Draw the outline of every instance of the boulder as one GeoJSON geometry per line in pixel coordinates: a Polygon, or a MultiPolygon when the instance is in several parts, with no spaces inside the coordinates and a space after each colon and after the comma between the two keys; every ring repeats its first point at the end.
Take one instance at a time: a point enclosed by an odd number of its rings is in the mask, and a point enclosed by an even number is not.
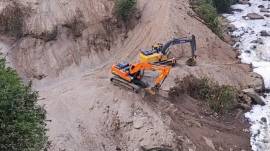
{"type": "Polygon", "coordinates": [[[262,117],[261,120],[262,122],[267,123],[267,119],[264,117],[262,117]]]}
{"type": "Polygon", "coordinates": [[[260,35],[265,37],[270,36],[270,32],[265,30],[264,30],[260,32],[260,35]]]}
{"type": "Polygon", "coordinates": [[[237,7],[237,9],[231,8],[231,11],[234,12],[242,12],[243,10],[242,9],[238,9],[237,7]]]}
{"type": "Polygon", "coordinates": [[[259,5],[258,8],[265,8],[264,5],[259,5]]]}
{"type": "Polygon", "coordinates": [[[252,20],[260,19],[264,19],[264,17],[256,13],[251,13],[247,14],[247,17],[252,20]]]}
{"type": "Polygon", "coordinates": [[[258,38],[258,39],[251,41],[251,43],[261,44],[265,44],[264,43],[262,38],[258,38]]]}
{"type": "Polygon", "coordinates": [[[260,12],[268,12],[266,13],[270,12],[267,8],[262,8],[261,7],[260,12]]]}
{"type": "Polygon", "coordinates": [[[253,101],[257,104],[261,105],[265,105],[265,103],[261,97],[257,94],[253,88],[249,88],[251,89],[246,89],[242,90],[245,94],[252,98],[253,101]]]}
{"type": "Polygon", "coordinates": [[[207,145],[208,146],[213,150],[216,150],[214,144],[212,140],[208,138],[203,136],[203,138],[205,141],[205,142],[207,145]]]}
{"type": "Polygon", "coordinates": [[[254,72],[251,72],[249,73],[250,79],[249,81],[251,81],[249,85],[248,84],[248,88],[252,88],[257,92],[259,92],[265,89],[264,85],[264,81],[262,76],[254,72]]]}
{"type": "Polygon", "coordinates": [[[264,14],[265,17],[270,17],[270,14],[264,14]]]}
{"type": "Polygon", "coordinates": [[[231,24],[230,26],[229,24],[227,28],[229,32],[233,32],[238,29],[233,25],[231,24]]]}

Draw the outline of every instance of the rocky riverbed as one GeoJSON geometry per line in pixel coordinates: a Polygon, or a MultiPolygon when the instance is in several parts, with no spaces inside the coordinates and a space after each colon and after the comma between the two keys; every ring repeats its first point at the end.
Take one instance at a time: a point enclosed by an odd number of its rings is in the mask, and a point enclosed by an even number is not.
{"type": "MultiPolygon", "coordinates": [[[[270,89],[270,17],[270,2],[263,0],[250,0],[248,1],[241,1],[241,4],[237,4],[232,6],[233,12],[232,14],[226,14],[224,15],[230,22],[233,26],[231,33],[232,37],[234,37],[236,42],[234,47],[238,49],[241,55],[239,57],[243,63],[251,64],[253,68],[253,71],[261,75],[264,79],[264,84],[266,89],[270,89]]],[[[265,106],[255,105],[251,111],[245,114],[249,121],[251,125],[250,129],[251,137],[251,143],[253,151],[261,151],[270,150],[270,139],[269,135],[270,131],[270,99],[269,94],[265,93],[263,98],[265,102],[265,106]]]]}

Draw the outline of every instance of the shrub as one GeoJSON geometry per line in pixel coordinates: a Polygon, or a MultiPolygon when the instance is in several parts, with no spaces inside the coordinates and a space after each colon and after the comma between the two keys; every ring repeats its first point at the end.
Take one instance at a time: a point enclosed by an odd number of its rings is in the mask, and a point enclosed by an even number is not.
{"type": "Polygon", "coordinates": [[[220,37],[222,37],[222,31],[220,25],[216,8],[210,3],[212,2],[205,1],[200,3],[199,3],[198,7],[195,10],[200,17],[201,18],[204,20],[209,28],[220,37]]]}
{"type": "Polygon", "coordinates": [[[20,79],[15,71],[5,66],[5,60],[0,58],[0,135],[1,133],[0,142],[0,150],[7,151],[35,151],[43,149],[45,144],[47,140],[45,133],[45,111],[41,107],[37,105],[37,101],[38,93],[31,90],[31,86],[27,86],[23,85],[20,79]]]}
{"type": "Polygon", "coordinates": [[[226,112],[227,111],[233,108],[237,101],[237,90],[231,86],[221,85],[221,87],[218,83],[211,81],[207,78],[206,77],[202,78],[197,78],[191,75],[185,77],[181,80],[177,79],[176,82],[176,86],[171,89],[169,95],[175,97],[175,96],[179,96],[181,94],[187,94],[196,99],[202,100],[206,102],[211,109],[218,113],[226,112]]]}
{"type": "Polygon", "coordinates": [[[116,3],[116,10],[117,16],[121,18],[124,22],[127,22],[132,13],[134,13],[136,7],[135,6],[137,2],[136,0],[117,0],[116,3]]]}

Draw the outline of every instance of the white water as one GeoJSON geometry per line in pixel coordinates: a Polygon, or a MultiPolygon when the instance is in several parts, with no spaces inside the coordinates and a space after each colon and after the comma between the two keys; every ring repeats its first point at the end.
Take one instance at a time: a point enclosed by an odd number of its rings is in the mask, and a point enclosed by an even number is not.
{"type": "MultiPolygon", "coordinates": [[[[270,18],[265,17],[261,20],[246,20],[241,16],[245,16],[249,13],[256,13],[262,16],[265,14],[270,14],[270,13],[262,13],[258,7],[260,5],[264,5],[265,8],[268,8],[270,3],[269,1],[257,0],[250,0],[251,6],[247,5],[243,5],[237,4],[232,6],[233,8],[238,9],[242,9],[242,12],[236,12],[233,14],[227,14],[223,15],[238,29],[231,34],[235,36],[240,36],[240,42],[236,43],[235,47],[238,47],[241,51],[240,59],[244,63],[252,64],[254,71],[259,74],[264,78],[265,86],[270,89],[270,37],[262,37],[259,33],[263,30],[270,31],[270,18]],[[251,42],[258,39],[258,38],[262,38],[263,44],[253,43],[251,42]]],[[[270,151],[270,94],[267,94],[265,101],[266,105],[264,106],[255,105],[250,112],[246,113],[245,115],[248,119],[251,125],[250,129],[251,135],[251,143],[253,151],[270,151]]]]}

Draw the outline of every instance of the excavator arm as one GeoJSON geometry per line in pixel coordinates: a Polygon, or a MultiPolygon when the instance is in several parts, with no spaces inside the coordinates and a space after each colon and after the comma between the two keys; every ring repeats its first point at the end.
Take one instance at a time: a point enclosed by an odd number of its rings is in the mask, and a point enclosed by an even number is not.
{"type": "Polygon", "coordinates": [[[191,38],[183,37],[185,38],[175,38],[171,40],[164,44],[161,50],[162,54],[166,55],[168,53],[169,49],[170,46],[179,44],[190,43],[191,48],[192,52],[192,58],[195,57],[196,45],[196,39],[194,35],[192,35],[191,38]]]}

